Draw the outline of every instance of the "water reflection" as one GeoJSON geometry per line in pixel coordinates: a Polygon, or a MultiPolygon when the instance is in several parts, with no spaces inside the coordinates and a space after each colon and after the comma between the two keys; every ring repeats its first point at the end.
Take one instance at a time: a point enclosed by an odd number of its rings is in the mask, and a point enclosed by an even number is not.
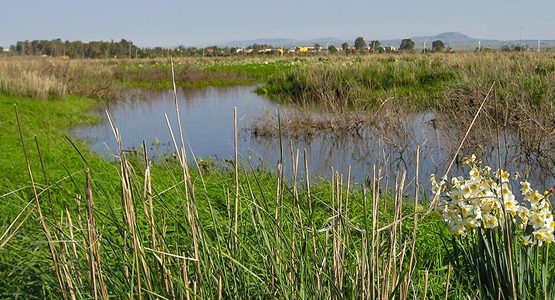
{"type": "MultiPolygon", "coordinates": [[[[385,182],[393,182],[395,174],[406,170],[409,179],[415,177],[417,146],[420,150],[419,180],[426,184],[431,173],[443,175],[458,146],[462,134],[460,128],[431,111],[416,114],[393,114],[376,116],[380,120],[353,134],[342,134],[324,133],[303,137],[295,136],[290,142],[284,138],[284,150],[286,161],[286,171],[291,169],[291,142],[293,151],[306,149],[309,160],[310,174],[329,177],[332,168],[346,174],[350,165],[353,179],[362,183],[375,165],[382,165],[385,182]]],[[[253,122],[266,113],[276,114],[278,107],[275,103],[253,93],[254,87],[234,87],[229,88],[179,89],[178,94],[182,120],[187,140],[196,157],[209,157],[217,159],[233,159],[233,107],[238,107],[238,123],[240,130],[239,150],[242,158],[257,166],[262,163],[273,168],[280,157],[278,136],[254,136],[251,129],[253,122]]],[[[172,91],[142,91],[138,93],[130,93],[108,108],[121,134],[124,148],[139,148],[145,140],[153,157],[160,157],[174,151],[164,115],[166,112],[172,125],[176,128],[174,97],[172,91]]],[[[509,170],[530,171],[531,181],[540,184],[544,188],[549,188],[554,182],[549,170],[538,167],[546,163],[525,153],[517,134],[505,132],[498,139],[485,140],[472,135],[462,153],[475,153],[483,157],[485,162],[495,168],[500,163],[509,170]]],[[[79,137],[89,141],[92,147],[107,157],[112,157],[116,146],[110,126],[106,120],[94,126],[75,128],[74,133],[79,137]]],[[[286,116],[297,111],[291,107],[284,107],[283,112],[286,116]]],[[[464,172],[455,166],[453,174],[464,172]]],[[[104,116],[103,110],[99,108],[98,114],[104,116]]]]}

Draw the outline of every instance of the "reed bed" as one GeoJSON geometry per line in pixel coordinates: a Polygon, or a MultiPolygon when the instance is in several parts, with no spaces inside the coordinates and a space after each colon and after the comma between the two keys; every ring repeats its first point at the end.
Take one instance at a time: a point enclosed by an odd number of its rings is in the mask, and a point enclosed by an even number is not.
{"type": "MultiPolygon", "coordinates": [[[[291,145],[283,148],[283,156],[274,174],[249,171],[248,165],[241,163],[238,152],[229,169],[221,174],[207,174],[189,167],[195,165],[195,159],[187,157],[180,129],[168,125],[174,135],[177,157],[168,167],[173,181],[162,183],[156,180],[157,173],[167,173],[151,163],[146,152],[139,156],[131,156],[120,147],[118,164],[111,172],[117,174],[111,188],[95,184],[95,166],[88,166],[64,179],[76,183],[72,189],[61,182],[51,184],[45,164],[35,173],[26,149],[28,172],[34,205],[23,206],[10,225],[2,228],[0,256],[19,264],[0,288],[0,296],[49,297],[66,299],[147,298],[187,299],[226,298],[330,298],[414,299],[459,293],[456,289],[445,289],[446,270],[440,271],[442,259],[422,261],[436,246],[417,235],[419,228],[436,225],[439,220],[422,215],[424,208],[419,201],[419,189],[406,190],[406,173],[397,174],[393,187],[384,189],[380,181],[383,174],[378,166],[371,170],[372,180],[366,187],[352,183],[349,175],[330,170],[329,181],[313,183],[308,170],[309,158],[291,145]],[[20,284],[28,272],[34,272],[38,280],[20,284]],[[285,179],[284,170],[292,169],[292,176],[285,179]],[[14,284],[25,288],[14,294],[14,284]],[[37,212],[37,219],[27,217],[37,212]],[[408,193],[415,201],[407,201],[408,193]]],[[[28,191],[11,193],[9,201],[23,200],[28,191]]],[[[21,128],[20,134],[24,149],[31,147],[21,128]]],[[[114,136],[120,144],[122,138],[114,124],[114,136]]],[[[40,149],[38,140],[33,146],[40,149]]]]}
{"type": "MultiPolygon", "coordinates": [[[[62,99],[69,95],[75,95],[105,101],[117,100],[123,91],[136,88],[169,89],[173,86],[168,76],[171,67],[166,59],[101,59],[97,60],[89,59],[65,59],[48,57],[1,57],[0,62],[0,93],[15,96],[23,96],[39,99],[62,99]]],[[[295,67],[296,63],[282,59],[265,60],[258,58],[243,59],[191,58],[181,58],[174,63],[176,86],[188,87],[225,86],[254,84],[263,80],[272,74],[295,67]]]]}
{"type": "Polygon", "coordinates": [[[115,98],[121,90],[117,83],[112,81],[113,72],[107,63],[100,61],[66,60],[44,57],[11,57],[0,59],[0,92],[7,95],[31,97],[37,99],[62,99],[69,95],[74,95],[106,100],[115,98]]]}
{"type": "Polygon", "coordinates": [[[455,109],[467,103],[470,97],[464,97],[469,93],[486,90],[493,81],[499,82],[495,92],[510,105],[522,104],[537,106],[545,104],[552,105],[554,93],[551,83],[555,75],[555,65],[550,52],[542,53],[497,53],[412,54],[389,54],[343,57],[333,57],[308,64],[274,76],[261,88],[261,92],[279,99],[296,103],[317,103],[326,107],[331,111],[358,110],[374,110],[382,106],[399,107],[412,111],[426,109],[451,108],[455,109]]]}

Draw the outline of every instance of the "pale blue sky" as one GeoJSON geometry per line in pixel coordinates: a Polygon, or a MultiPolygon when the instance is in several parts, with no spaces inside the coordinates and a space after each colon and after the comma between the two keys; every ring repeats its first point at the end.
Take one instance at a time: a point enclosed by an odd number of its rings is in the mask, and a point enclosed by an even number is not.
{"type": "Polygon", "coordinates": [[[445,0],[415,1],[402,0],[388,1],[343,1],[285,0],[277,1],[233,0],[186,1],[168,0],[159,1],[129,0],[51,0],[47,1],[31,0],[0,0],[0,46],[7,46],[23,39],[47,39],[60,38],[64,40],[105,40],[127,38],[141,46],[162,46],[219,44],[227,41],[260,38],[308,38],[331,37],[351,39],[359,35],[369,39],[398,38],[423,35],[431,35],[448,31],[459,31],[476,38],[519,39],[519,28],[523,27],[523,39],[555,39],[555,0],[477,0],[455,1],[445,0]]]}

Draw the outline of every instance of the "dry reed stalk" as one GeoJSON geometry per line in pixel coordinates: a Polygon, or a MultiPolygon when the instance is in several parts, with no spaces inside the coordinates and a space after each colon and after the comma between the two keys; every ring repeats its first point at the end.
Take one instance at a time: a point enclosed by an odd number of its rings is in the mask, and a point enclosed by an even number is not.
{"type": "Polygon", "coordinates": [[[152,180],[151,169],[151,163],[148,159],[147,149],[144,141],[143,140],[144,158],[145,166],[143,196],[145,199],[146,205],[144,206],[145,214],[149,223],[151,231],[151,245],[153,249],[157,250],[156,229],[154,215],[152,185],[151,178],[152,180]]]}
{"type": "Polygon", "coordinates": [[[333,258],[333,283],[340,294],[344,294],[344,278],[345,274],[344,263],[344,237],[343,214],[343,180],[339,173],[335,172],[332,178],[332,193],[335,199],[333,207],[335,215],[333,218],[332,232],[333,258]]]}
{"type": "MultiPolygon", "coordinates": [[[[61,244],[59,249],[59,253],[58,257],[61,271],[64,278],[72,300],[76,299],[75,293],[75,289],[68,262],[66,258],[67,246],[66,240],[60,237],[63,236],[62,227],[61,221],[56,218],[55,227],[53,234],[56,241],[60,241],[61,244]]],[[[50,185],[47,174],[45,164],[39,142],[36,136],[34,138],[35,144],[39,158],[41,168],[45,186],[50,208],[50,212],[52,216],[56,216],[55,212],[51,192],[49,187],[50,185]]]]}
{"type": "Polygon", "coordinates": [[[401,299],[405,299],[408,298],[409,292],[409,288],[412,278],[415,266],[415,259],[416,261],[415,251],[417,235],[418,221],[418,214],[419,188],[419,180],[418,182],[419,175],[419,171],[420,149],[417,145],[416,154],[415,179],[415,186],[413,208],[413,225],[412,238],[410,242],[411,244],[410,258],[407,275],[406,275],[403,287],[401,289],[401,299]]]}
{"type": "Polygon", "coordinates": [[[381,287],[380,272],[379,264],[376,262],[380,262],[379,255],[379,245],[380,233],[378,230],[378,222],[379,200],[380,195],[379,188],[379,181],[380,171],[376,169],[376,166],[373,167],[372,192],[372,207],[371,248],[371,253],[370,262],[374,262],[372,264],[371,279],[371,283],[372,299],[379,299],[381,287]]]}
{"type": "MultiPolygon", "coordinates": [[[[76,263],[79,259],[79,258],[77,250],[77,241],[75,240],[74,227],[72,219],[68,209],[65,210],[66,214],[70,240],[72,241],[71,246],[71,248],[74,260],[76,263]]],[[[74,262],[72,270],[76,275],[78,282],[80,286],[83,286],[83,283],[80,269],[77,263],[76,265],[74,262]]]]}
{"type": "Polygon", "coordinates": [[[234,107],[233,113],[234,127],[234,171],[235,189],[234,200],[235,198],[234,207],[234,223],[233,227],[234,237],[234,255],[237,256],[239,247],[238,233],[239,215],[239,182],[238,159],[238,132],[237,107],[234,107]]]}
{"type": "Polygon", "coordinates": [[[88,169],[84,172],[86,173],[85,190],[85,196],[87,204],[86,210],[87,220],[88,245],[89,255],[89,270],[91,290],[94,299],[98,299],[99,289],[102,299],[108,299],[108,292],[103,277],[101,259],[99,248],[99,242],[96,229],[96,221],[93,213],[94,203],[91,185],[90,173],[88,169]]]}
{"type": "MultiPolygon", "coordinates": [[[[152,290],[152,284],[151,280],[150,269],[146,261],[144,249],[141,243],[138,231],[137,218],[135,210],[135,206],[131,184],[130,171],[131,166],[128,162],[124,151],[123,151],[121,135],[113,122],[109,112],[106,110],[109,122],[112,128],[116,142],[118,146],[118,151],[120,159],[120,175],[121,199],[123,219],[126,226],[126,232],[128,231],[131,236],[131,250],[133,258],[133,263],[136,276],[136,289],[139,299],[142,299],[142,278],[141,273],[144,274],[146,286],[149,290],[152,290]]],[[[125,245],[127,245],[127,239],[125,233],[124,236],[125,245]]]]}
{"type": "Polygon", "coordinates": [[[308,161],[308,157],[307,150],[306,147],[303,151],[304,168],[305,174],[305,183],[307,198],[308,202],[309,214],[312,215],[312,210],[313,208],[311,191],[310,186],[309,166],[308,161]]]}
{"type": "MultiPolygon", "coordinates": [[[[344,226],[348,228],[348,229],[352,227],[349,218],[350,204],[349,199],[350,201],[351,183],[351,167],[349,164],[347,174],[346,190],[345,195],[344,216],[344,226]]],[[[350,239],[350,234],[346,231],[343,246],[343,257],[345,257],[345,253],[347,250],[347,245],[349,245],[350,239]]]]}
{"type": "Polygon", "coordinates": [[[186,300],[190,300],[190,284],[188,276],[187,264],[187,260],[183,259],[182,268],[182,277],[185,288],[185,292],[186,300]]]}
{"type": "MultiPolygon", "coordinates": [[[[280,227],[281,214],[282,192],[283,167],[284,165],[278,162],[277,169],[277,179],[278,181],[276,187],[276,202],[274,212],[274,239],[279,246],[280,237],[279,233],[280,227]]],[[[281,252],[279,247],[276,247],[275,252],[275,265],[272,265],[271,274],[274,275],[281,272],[281,261],[280,256],[281,252]]],[[[275,279],[272,275],[272,286],[276,285],[275,284],[275,279]]]]}
{"type": "Polygon", "coordinates": [[[218,300],[222,300],[223,299],[222,294],[222,280],[221,273],[218,277],[218,300]]]}
{"type": "Polygon", "coordinates": [[[171,135],[174,146],[182,168],[185,186],[185,201],[187,213],[187,220],[190,226],[192,235],[193,246],[197,276],[193,282],[196,292],[197,280],[201,280],[202,276],[199,246],[199,240],[201,237],[201,233],[198,222],[198,211],[196,205],[196,201],[193,184],[191,180],[186,154],[184,132],[180,116],[179,104],[176,87],[174,66],[172,57],[170,57],[172,76],[172,83],[174,98],[175,109],[180,135],[181,147],[178,147],[171,125],[167,116],[167,114],[165,114],[166,121],[171,135]]]}
{"type": "Polygon", "coordinates": [[[14,108],[18,126],[18,130],[28,174],[30,180],[34,198],[37,212],[39,216],[40,223],[47,239],[48,246],[51,257],[58,282],[64,299],[68,299],[65,290],[65,284],[62,275],[61,269],[59,265],[58,258],[56,251],[48,225],[42,211],[38,194],[27,150],[25,144],[23,135],[23,131],[18,110],[16,105],[14,108]]]}

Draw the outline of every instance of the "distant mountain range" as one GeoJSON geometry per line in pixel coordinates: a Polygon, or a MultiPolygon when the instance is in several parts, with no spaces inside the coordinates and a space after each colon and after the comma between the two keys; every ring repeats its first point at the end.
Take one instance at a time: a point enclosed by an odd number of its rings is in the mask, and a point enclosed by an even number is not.
{"type": "MultiPolygon", "coordinates": [[[[411,38],[416,44],[416,48],[423,48],[426,41],[427,47],[431,47],[432,41],[441,40],[445,42],[447,46],[457,50],[468,50],[477,48],[479,44],[484,48],[489,48],[498,49],[504,46],[512,46],[521,44],[533,48],[537,47],[537,40],[508,40],[486,39],[480,39],[471,37],[459,32],[446,32],[431,36],[416,36],[411,38]]],[[[352,40],[333,38],[308,39],[304,40],[284,38],[277,38],[275,39],[260,39],[233,41],[218,46],[225,47],[246,47],[253,44],[260,44],[270,45],[276,47],[286,47],[286,48],[304,45],[310,45],[319,44],[323,47],[333,45],[339,47],[342,43],[347,42],[351,45],[355,42],[352,40]]],[[[386,39],[380,40],[381,44],[385,46],[391,46],[398,47],[403,39],[386,39]]],[[[555,40],[541,40],[541,47],[555,47],[555,40]]],[[[372,39],[364,37],[367,43],[372,39]]]]}

